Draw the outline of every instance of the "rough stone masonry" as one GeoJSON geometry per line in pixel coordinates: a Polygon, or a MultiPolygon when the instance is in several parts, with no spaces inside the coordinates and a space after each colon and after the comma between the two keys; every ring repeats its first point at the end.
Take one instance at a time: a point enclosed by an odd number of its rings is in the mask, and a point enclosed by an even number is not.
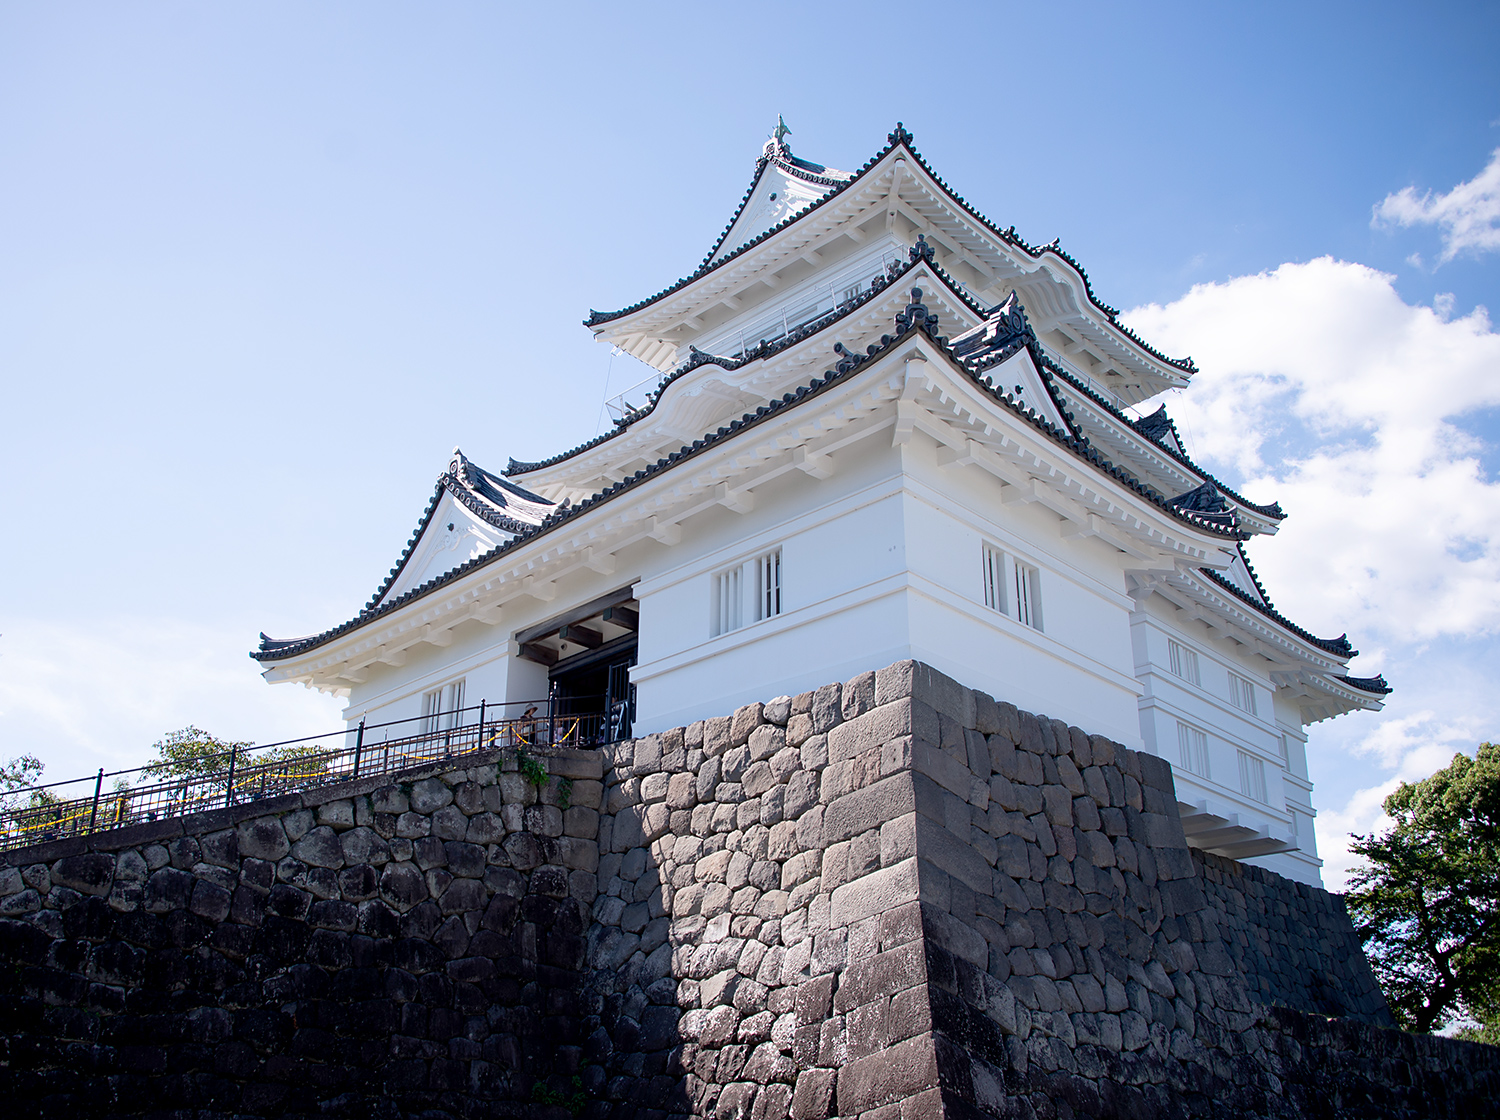
{"type": "Polygon", "coordinates": [[[1167,763],[968,689],[919,663],[907,663],[596,752],[557,752],[541,789],[522,781],[513,756],[469,755],[456,763],[10,853],[0,871],[0,996],[4,1019],[0,1091],[22,1114],[84,1116],[697,1116],[757,1118],[1466,1116],[1500,1097],[1500,1049],[1396,1031],[1338,897],[1186,846],[1167,763]]]}

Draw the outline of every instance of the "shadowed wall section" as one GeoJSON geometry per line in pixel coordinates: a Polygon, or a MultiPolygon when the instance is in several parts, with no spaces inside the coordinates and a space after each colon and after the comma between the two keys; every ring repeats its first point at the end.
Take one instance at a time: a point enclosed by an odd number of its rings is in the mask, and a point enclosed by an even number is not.
{"type": "Polygon", "coordinates": [[[185,1109],[215,1115],[556,1115],[897,1120],[910,1117],[1463,1116],[1500,1093],[1500,1049],[1397,1032],[1337,896],[1187,848],[1167,763],[971,690],[919,663],[908,662],[635,741],[548,759],[555,777],[539,791],[521,780],[513,759],[479,756],[392,783],[315,791],[271,805],[11,853],[0,874],[6,1013],[5,1092],[33,1112],[91,1116],[185,1109]]]}

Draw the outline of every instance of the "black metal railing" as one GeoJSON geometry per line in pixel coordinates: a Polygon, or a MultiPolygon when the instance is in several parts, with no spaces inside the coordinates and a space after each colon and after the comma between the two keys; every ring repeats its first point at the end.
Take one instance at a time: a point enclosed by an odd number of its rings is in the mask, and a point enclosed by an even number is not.
{"type": "MultiPolygon", "coordinates": [[[[187,760],[164,761],[135,768],[14,790],[0,801],[0,850],[233,806],[315,786],[397,771],[498,748],[526,753],[599,746],[630,734],[624,711],[562,714],[556,701],[538,700],[474,706],[409,719],[357,726],[305,738],[252,746],[239,746],[187,760]]],[[[602,698],[570,698],[567,705],[577,707],[602,698]]]]}

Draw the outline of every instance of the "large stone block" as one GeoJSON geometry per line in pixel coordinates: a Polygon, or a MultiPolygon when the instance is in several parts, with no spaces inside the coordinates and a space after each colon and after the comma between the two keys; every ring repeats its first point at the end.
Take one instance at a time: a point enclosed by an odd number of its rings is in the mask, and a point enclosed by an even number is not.
{"type": "Polygon", "coordinates": [[[918,883],[917,860],[913,857],[869,873],[836,889],[831,896],[830,922],[835,926],[848,926],[865,919],[877,916],[918,898],[918,883]]]}
{"type": "Polygon", "coordinates": [[[827,843],[834,843],[878,827],[886,822],[914,811],[917,806],[916,790],[910,775],[898,774],[880,780],[864,788],[847,793],[827,806],[823,821],[823,831],[827,843]]]}

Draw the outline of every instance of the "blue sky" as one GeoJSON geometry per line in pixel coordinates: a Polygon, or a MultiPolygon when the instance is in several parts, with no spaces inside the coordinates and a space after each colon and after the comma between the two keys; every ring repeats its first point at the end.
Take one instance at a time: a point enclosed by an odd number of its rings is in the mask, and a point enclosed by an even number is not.
{"type": "Polygon", "coordinates": [[[1499,253],[1484,247],[1484,172],[1500,137],[1500,8],[1493,5],[635,5],[76,5],[0,5],[0,371],[6,421],[0,449],[0,756],[34,751],[56,776],[136,763],[161,733],[189,722],[261,742],[329,726],[339,705],[301,690],[265,687],[245,655],[259,631],[298,635],[350,617],[395,560],[455,443],[483,465],[552,454],[595,434],[602,397],[645,375],[592,342],[580,319],[649,295],[695,267],[736,206],[776,114],[785,114],[797,154],[852,171],[904,120],[935,169],[992,219],[1040,243],[1059,236],[1109,301],[1169,350],[1194,352],[1206,377],[1177,402],[1197,455],[1309,526],[1254,553],[1281,607],[1319,633],[1351,629],[1367,672],[1384,667],[1400,689],[1382,717],[1352,717],[1317,729],[1320,828],[1368,827],[1380,789],[1494,728],[1493,536],[1500,524],[1490,480],[1500,436],[1494,331],[1478,308],[1500,308],[1499,253]],[[1414,479],[1401,515],[1438,524],[1431,551],[1395,564],[1329,545],[1357,537],[1390,503],[1339,503],[1354,478],[1414,479]],[[1439,393],[1453,402],[1411,418],[1360,403],[1439,393]],[[1480,222],[1445,261],[1454,210],[1480,222]],[[1415,440],[1433,451],[1408,463],[1395,452],[1415,440]]]}

